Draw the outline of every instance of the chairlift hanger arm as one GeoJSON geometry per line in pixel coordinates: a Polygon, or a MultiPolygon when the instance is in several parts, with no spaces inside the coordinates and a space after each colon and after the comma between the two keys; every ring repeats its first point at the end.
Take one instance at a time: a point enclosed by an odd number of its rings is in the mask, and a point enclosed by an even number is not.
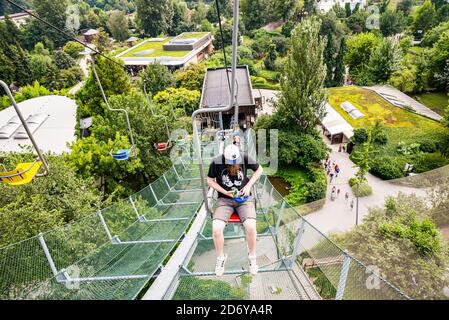
{"type": "Polygon", "coordinates": [[[120,108],[115,109],[110,107],[102,85],[96,70],[94,59],[95,61],[95,57],[91,57],[91,63],[93,72],[96,80],[99,86],[103,99],[104,100],[108,110],[114,112],[120,112],[124,113],[126,120],[131,141],[131,149],[133,153],[134,156],[136,156],[136,150],[133,135],[131,126],[128,113],[127,110],[120,108]]]}
{"type": "Polygon", "coordinates": [[[44,167],[45,171],[42,175],[46,175],[45,176],[49,174],[49,169],[48,164],[37,144],[32,133],[31,132],[18,106],[8,86],[4,81],[0,80],[0,85],[2,86],[6,93],[18,116],[29,138],[33,145],[34,149],[35,149],[39,159],[42,163],[44,167]]]}

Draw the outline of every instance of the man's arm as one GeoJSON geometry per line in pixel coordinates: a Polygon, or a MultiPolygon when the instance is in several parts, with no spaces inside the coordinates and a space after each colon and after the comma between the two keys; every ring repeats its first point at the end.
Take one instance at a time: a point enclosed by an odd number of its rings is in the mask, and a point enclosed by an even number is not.
{"type": "Polygon", "coordinates": [[[245,187],[242,188],[241,193],[244,196],[248,196],[250,195],[252,186],[253,186],[258,179],[259,179],[263,172],[263,169],[261,165],[259,165],[258,169],[255,171],[251,178],[245,186],[245,187]]]}
{"type": "Polygon", "coordinates": [[[216,190],[216,191],[226,195],[230,197],[234,196],[233,195],[232,192],[226,190],[218,184],[214,178],[208,177],[207,178],[207,182],[208,186],[216,190]]]}

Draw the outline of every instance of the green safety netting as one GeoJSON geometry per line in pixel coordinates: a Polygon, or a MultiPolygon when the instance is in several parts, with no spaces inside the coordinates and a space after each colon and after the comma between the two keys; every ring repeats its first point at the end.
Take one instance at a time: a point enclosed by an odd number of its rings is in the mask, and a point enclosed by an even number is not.
{"type": "MultiPolygon", "coordinates": [[[[227,224],[225,231],[225,251],[228,255],[225,276],[218,278],[213,275],[215,264],[215,255],[211,232],[212,227],[210,219],[206,221],[190,257],[185,263],[172,286],[171,298],[176,300],[205,299],[334,299],[365,299],[369,300],[384,299],[409,299],[402,292],[361,263],[346,253],[328,238],[307,222],[297,210],[289,205],[274,188],[266,176],[262,176],[255,189],[255,195],[258,214],[258,225],[257,259],[260,270],[258,275],[254,277],[248,273],[246,243],[243,227],[239,224],[227,224]],[[337,298],[337,290],[341,296],[337,298]]],[[[319,201],[299,210],[305,212],[315,209],[323,201],[319,201]]]]}
{"type": "Polygon", "coordinates": [[[149,186],[125,200],[110,207],[72,223],[16,244],[0,249],[0,299],[134,299],[144,285],[150,280],[187,229],[202,202],[198,166],[181,163],[174,166],[149,186]],[[53,273],[51,264],[54,264],[53,273]]]}

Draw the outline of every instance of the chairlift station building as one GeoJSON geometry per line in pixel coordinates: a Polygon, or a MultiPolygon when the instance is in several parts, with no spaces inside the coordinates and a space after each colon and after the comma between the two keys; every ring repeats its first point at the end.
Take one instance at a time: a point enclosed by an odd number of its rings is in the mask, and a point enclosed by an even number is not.
{"type": "MultiPolygon", "coordinates": [[[[200,103],[200,108],[212,108],[229,106],[230,100],[230,90],[225,68],[209,68],[206,73],[203,84],[202,96],[200,103]]],[[[240,66],[236,68],[236,86],[237,102],[239,106],[239,116],[238,123],[243,130],[253,126],[256,120],[256,103],[253,92],[250,74],[247,66],[240,66]]],[[[224,128],[230,128],[231,123],[234,116],[234,109],[222,114],[224,128]]],[[[228,71],[229,81],[232,81],[232,77],[230,69],[228,71]]]]}
{"type": "MultiPolygon", "coordinates": [[[[76,140],[75,132],[77,107],[75,101],[64,96],[50,95],[30,99],[17,104],[22,113],[40,149],[45,153],[61,154],[65,152],[70,152],[68,145],[76,140]]],[[[25,131],[13,107],[12,106],[0,111],[0,152],[27,152],[22,146],[28,146],[32,147],[31,141],[25,131]]]]}
{"type": "Polygon", "coordinates": [[[213,52],[212,35],[210,32],[188,32],[180,34],[176,37],[158,38],[147,39],[140,42],[116,56],[116,58],[123,60],[126,67],[136,73],[150,64],[155,63],[159,63],[166,66],[171,70],[175,70],[191,64],[196,64],[208,57],[213,52]]]}

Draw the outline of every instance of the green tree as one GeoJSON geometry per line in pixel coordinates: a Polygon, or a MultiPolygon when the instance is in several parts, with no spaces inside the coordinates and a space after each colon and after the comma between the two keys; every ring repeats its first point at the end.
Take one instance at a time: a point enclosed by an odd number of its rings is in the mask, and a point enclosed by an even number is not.
{"type": "Polygon", "coordinates": [[[163,33],[167,33],[171,26],[173,15],[173,2],[170,0],[169,1],[163,0],[136,0],[137,18],[141,27],[145,32],[147,34],[153,37],[155,37],[163,33]]]}
{"type": "Polygon", "coordinates": [[[340,46],[338,54],[336,59],[336,63],[333,82],[334,82],[334,86],[342,86],[344,85],[345,73],[346,73],[344,61],[344,56],[345,58],[347,48],[346,47],[346,42],[345,38],[341,38],[340,46]]]}
{"type": "MultiPolygon", "coordinates": [[[[106,95],[108,97],[130,92],[131,88],[130,78],[122,66],[122,62],[116,59],[117,64],[112,62],[98,55],[95,62],[96,69],[106,95]]],[[[78,111],[81,116],[103,115],[106,110],[97,81],[91,70],[84,86],[76,93],[77,102],[79,107],[78,111]]]]}
{"type": "Polygon", "coordinates": [[[194,24],[198,25],[202,24],[203,21],[206,20],[207,12],[207,8],[203,1],[201,0],[200,0],[196,6],[196,7],[192,14],[191,20],[194,24]]]}
{"type": "Polygon", "coordinates": [[[401,62],[402,58],[402,54],[400,49],[396,40],[386,38],[382,40],[382,42],[380,46],[374,50],[370,58],[368,67],[368,71],[371,81],[375,83],[386,82],[390,77],[393,72],[400,70],[402,66],[401,62]]]}
{"type": "Polygon", "coordinates": [[[15,83],[19,85],[23,85],[30,82],[29,75],[30,74],[28,59],[26,53],[22,48],[18,40],[22,33],[8,17],[6,17],[5,22],[0,22],[0,73],[3,81],[10,83],[15,83]]]}
{"type": "Polygon", "coordinates": [[[327,39],[326,46],[324,52],[324,60],[326,64],[326,78],[324,84],[327,88],[333,86],[334,82],[333,80],[334,76],[335,61],[334,56],[336,52],[336,51],[333,38],[332,33],[327,34],[327,39]]]}
{"type": "Polygon", "coordinates": [[[240,7],[241,7],[242,19],[245,26],[246,30],[252,30],[257,29],[265,25],[265,21],[264,17],[267,16],[263,13],[266,12],[267,6],[267,1],[263,0],[242,0],[240,7]]]}
{"type": "Polygon", "coordinates": [[[79,57],[80,51],[81,53],[84,49],[84,46],[77,42],[73,41],[70,41],[66,43],[63,48],[63,51],[69,55],[74,59],[78,59],[79,57]]]}
{"type": "Polygon", "coordinates": [[[141,86],[143,90],[143,84],[146,83],[146,89],[148,93],[152,93],[154,96],[158,92],[163,90],[174,85],[175,81],[173,74],[169,71],[167,67],[157,63],[150,64],[138,74],[142,80],[141,86]]]}
{"type": "Polygon", "coordinates": [[[351,78],[356,81],[366,75],[370,58],[372,54],[378,47],[382,42],[379,37],[372,33],[363,33],[354,35],[349,38],[347,43],[348,45],[348,50],[344,60],[349,67],[349,73],[351,78]]]}
{"type": "Polygon", "coordinates": [[[175,72],[176,83],[178,87],[180,87],[191,90],[201,90],[202,88],[204,78],[206,70],[203,64],[191,64],[185,68],[180,69],[175,72]]]}
{"type": "Polygon", "coordinates": [[[284,72],[281,78],[281,91],[278,106],[278,110],[282,116],[286,121],[286,126],[293,127],[299,126],[299,130],[303,132],[308,132],[312,131],[324,116],[324,104],[326,100],[326,92],[323,86],[326,75],[325,66],[323,59],[324,43],[323,39],[318,35],[320,27],[320,21],[316,18],[306,18],[292,31],[292,45],[290,53],[288,56],[284,72]]]}
{"type": "Polygon", "coordinates": [[[368,133],[367,140],[352,152],[351,157],[352,161],[357,164],[358,170],[355,175],[358,185],[366,181],[366,175],[371,168],[370,164],[372,155],[372,133],[370,129],[367,133],[368,133]]]}
{"type": "Polygon", "coordinates": [[[107,22],[107,26],[112,35],[116,40],[121,42],[125,40],[129,37],[128,22],[124,12],[115,10],[110,13],[109,18],[107,22]]]}
{"type": "MultiPolygon", "coordinates": [[[[64,30],[66,25],[67,16],[66,11],[68,3],[67,0],[33,0],[33,5],[34,9],[39,16],[39,17],[57,27],[64,30]]],[[[40,22],[36,24],[31,24],[31,27],[33,27],[39,38],[39,41],[43,41],[43,38],[46,37],[49,39],[58,47],[64,44],[67,40],[64,35],[55,30],[40,22]]],[[[32,29],[27,26],[26,30],[30,31],[32,29]]]]}
{"type": "Polygon", "coordinates": [[[266,58],[264,60],[264,65],[267,70],[274,70],[275,68],[275,62],[277,57],[276,46],[272,41],[268,47],[268,50],[266,58]]]}
{"type": "Polygon", "coordinates": [[[403,68],[403,69],[393,72],[390,79],[389,79],[388,83],[404,93],[411,93],[415,90],[416,86],[416,76],[415,71],[409,68],[403,68]]]}
{"type": "Polygon", "coordinates": [[[445,31],[434,45],[430,52],[429,70],[431,73],[431,77],[434,83],[439,89],[444,90],[446,89],[447,80],[444,75],[444,71],[447,65],[447,61],[449,60],[449,31],[445,31]],[[442,75],[444,76],[438,79],[438,75],[442,75]]]}
{"type": "Polygon", "coordinates": [[[403,12],[407,17],[411,12],[411,10],[413,6],[413,0],[402,0],[398,2],[397,6],[397,10],[403,12]]]}
{"type": "Polygon", "coordinates": [[[94,44],[96,45],[96,49],[101,52],[105,52],[109,51],[111,47],[111,43],[110,38],[108,33],[104,31],[104,29],[100,27],[98,30],[98,35],[94,40],[94,44]]]}
{"type": "Polygon", "coordinates": [[[346,23],[349,29],[354,33],[359,33],[367,31],[366,28],[366,23],[368,16],[368,14],[364,11],[359,11],[349,16],[351,17],[347,18],[346,23]]]}
{"type": "Polygon", "coordinates": [[[53,53],[53,61],[57,68],[60,69],[68,69],[72,67],[76,64],[75,60],[69,55],[63,51],[59,50],[53,53]]]}
{"type": "Polygon", "coordinates": [[[391,36],[402,32],[406,25],[406,19],[404,15],[401,11],[395,11],[391,9],[387,9],[380,17],[380,29],[382,33],[385,37],[391,36]]]}
{"type": "Polygon", "coordinates": [[[430,0],[426,0],[422,6],[418,7],[413,16],[413,22],[412,26],[415,33],[419,33],[420,30],[424,34],[429,30],[435,26],[437,22],[437,15],[435,7],[430,0]]]}
{"type": "Polygon", "coordinates": [[[167,90],[158,92],[154,97],[154,102],[162,107],[166,115],[171,116],[171,111],[169,111],[170,98],[175,112],[177,108],[179,110],[178,114],[184,115],[184,109],[189,116],[199,105],[201,96],[200,91],[196,90],[190,90],[183,88],[168,88],[167,90]]]}

